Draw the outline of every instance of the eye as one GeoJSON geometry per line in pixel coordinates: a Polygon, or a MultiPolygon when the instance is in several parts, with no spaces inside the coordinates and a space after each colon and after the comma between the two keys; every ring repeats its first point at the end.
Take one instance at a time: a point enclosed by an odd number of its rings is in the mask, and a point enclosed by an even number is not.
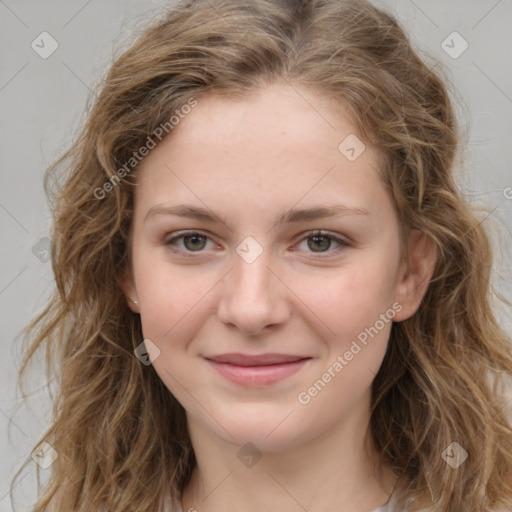
{"type": "Polygon", "coordinates": [[[318,230],[307,234],[308,235],[301,240],[301,244],[305,242],[310,251],[316,254],[322,254],[327,253],[327,257],[334,253],[338,253],[340,249],[349,246],[349,243],[345,240],[321,230],[318,230]],[[333,242],[339,245],[333,250],[329,250],[331,247],[333,242]]]}
{"type": "MultiPolygon", "coordinates": [[[[333,254],[337,254],[339,250],[350,245],[347,241],[322,230],[306,233],[307,236],[303,237],[298,245],[299,246],[305,242],[310,252],[320,255],[326,253],[327,257],[333,254]],[[339,246],[333,250],[329,250],[333,242],[339,246]]],[[[212,241],[209,236],[196,231],[180,232],[179,234],[165,240],[165,245],[170,247],[173,252],[181,252],[187,257],[193,253],[200,253],[206,248],[208,240],[212,241]],[[179,246],[182,241],[182,247],[179,246]]]]}
{"type": "Polygon", "coordinates": [[[171,246],[173,251],[178,252],[201,252],[205,248],[206,242],[209,238],[208,236],[198,232],[190,231],[179,234],[170,238],[165,240],[165,245],[171,246]],[[177,241],[183,240],[184,250],[180,246],[176,251],[177,241]]]}

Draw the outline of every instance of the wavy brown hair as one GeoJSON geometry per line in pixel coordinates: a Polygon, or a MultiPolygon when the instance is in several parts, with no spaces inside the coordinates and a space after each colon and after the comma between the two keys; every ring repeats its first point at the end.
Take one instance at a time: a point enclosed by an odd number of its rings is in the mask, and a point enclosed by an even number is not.
{"type": "Polygon", "coordinates": [[[161,510],[186,487],[196,460],[187,431],[185,411],[163,384],[152,367],[142,365],[133,352],[143,339],[140,317],[128,309],[119,278],[130,263],[129,240],[137,166],[97,198],[104,186],[163,123],[186,103],[212,93],[243,97],[266,85],[279,82],[305,87],[346,104],[363,138],[379,148],[383,163],[379,170],[399,216],[403,241],[416,228],[434,240],[437,250],[436,269],[420,308],[410,319],[393,325],[385,359],[372,385],[371,435],[381,460],[392,467],[397,477],[393,492],[399,510],[424,508],[446,512],[485,512],[512,507],[512,429],[505,412],[504,376],[512,374],[512,341],[500,327],[493,311],[495,293],[491,285],[492,251],[481,216],[460,193],[453,178],[459,140],[447,83],[412,47],[408,37],[392,15],[361,0],[270,1],[212,0],[182,2],[173,6],[141,33],[135,43],[116,60],[99,88],[83,128],[70,149],[48,169],[45,185],[53,207],[52,262],[56,285],[54,296],[26,329],[28,342],[17,382],[21,387],[29,363],[41,348],[46,348],[47,377],[58,381],[51,427],[41,436],[60,454],[51,467],[51,478],[35,504],[34,512],[101,512],[107,505],[110,512],[161,510]],[[455,470],[443,460],[442,453],[455,440],[468,452],[468,459],[455,470]]]}

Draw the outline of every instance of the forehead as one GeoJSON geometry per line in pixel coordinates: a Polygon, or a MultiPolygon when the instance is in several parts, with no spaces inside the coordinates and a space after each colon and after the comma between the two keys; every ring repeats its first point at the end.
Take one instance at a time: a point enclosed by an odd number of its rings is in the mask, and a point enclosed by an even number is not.
{"type": "Polygon", "coordinates": [[[332,203],[338,199],[346,205],[366,208],[379,199],[376,195],[381,187],[377,172],[379,154],[359,137],[348,111],[342,104],[311,90],[280,84],[256,90],[243,99],[214,95],[208,95],[200,98],[196,107],[182,119],[171,135],[155,148],[141,163],[139,185],[137,189],[138,202],[151,206],[174,199],[221,201],[238,201],[248,206],[252,199],[265,202],[268,209],[276,200],[282,204],[322,200],[332,203]]]}
{"type": "Polygon", "coordinates": [[[197,145],[207,151],[211,149],[218,153],[220,148],[225,155],[242,146],[246,155],[259,160],[278,156],[277,151],[291,151],[295,154],[311,153],[337,155],[339,143],[348,135],[355,132],[356,128],[351,121],[348,110],[343,104],[311,90],[285,84],[276,84],[256,89],[242,98],[234,98],[213,94],[204,96],[198,100],[198,105],[183,120],[169,139],[176,146],[184,142],[197,145]]]}

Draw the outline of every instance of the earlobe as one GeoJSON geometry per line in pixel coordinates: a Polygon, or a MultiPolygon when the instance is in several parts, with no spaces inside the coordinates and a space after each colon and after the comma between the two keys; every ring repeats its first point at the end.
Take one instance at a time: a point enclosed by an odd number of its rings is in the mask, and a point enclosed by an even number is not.
{"type": "Polygon", "coordinates": [[[396,314],[394,320],[398,322],[408,319],[418,310],[425,295],[434,273],[437,260],[437,252],[435,242],[429,237],[417,229],[413,229],[410,235],[408,260],[403,262],[398,276],[397,287],[397,300],[402,306],[402,310],[396,314]]]}
{"type": "Polygon", "coordinates": [[[130,310],[135,313],[140,313],[139,303],[138,301],[134,279],[130,267],[125,267],[119,276],[119,283],[127,302],[127,304],[130,310]]]}

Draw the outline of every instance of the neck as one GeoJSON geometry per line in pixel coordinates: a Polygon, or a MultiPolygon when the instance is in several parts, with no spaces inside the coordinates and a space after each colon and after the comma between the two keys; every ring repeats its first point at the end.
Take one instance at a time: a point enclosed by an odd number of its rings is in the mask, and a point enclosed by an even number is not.
{"type": "Polygon", "coordinates": [[[314,438],[278,451],[252,452],[247,448],[242,449],[214,435],[202,425],[189,418],[189,429],[196,457],[197,463],[188,486],[184,490],[182,498],[183,511],[215,512],[234,509],[238,512],[257,512],[272,509],[288,512],[308,511],[371,512],[388,501],[395,477],[388,467],[378,470],[377,460],[366,432],[369,419],[368,407],[366,403],[358,405],[347,417],[342,418],[327,431],[314,438]]]}

